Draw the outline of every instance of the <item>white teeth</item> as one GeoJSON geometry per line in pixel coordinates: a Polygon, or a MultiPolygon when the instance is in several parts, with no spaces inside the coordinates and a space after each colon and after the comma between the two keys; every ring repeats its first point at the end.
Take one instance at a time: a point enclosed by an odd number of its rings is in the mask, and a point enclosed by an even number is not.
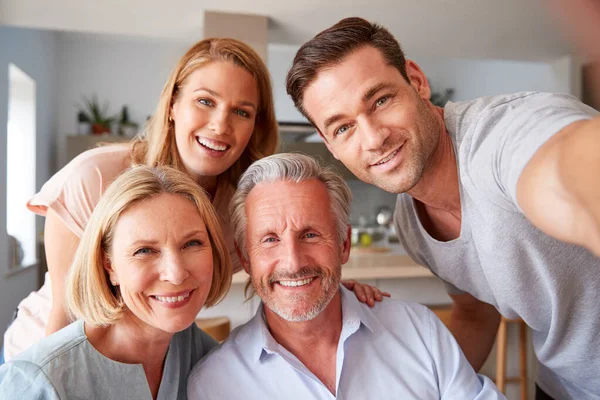
{"type": "Polygon", "coordinates": [[[220,151],[224,151],[228,148],[227,147],[226,145],[218,145],[214,144],[203,138],[197,138],[197,141],[204,146],[209,148],[213,150],[220,151]]]}
{"type": "Polygon", "coordinates": [[[395,151],[387,157],[375,165],[380,165],[385,163],[395,156],[398,151],[397,149],[396,151],[395,151]]]}
{"type": "Polygon", "coordinates": [[[154,296],[158,301],[162,302],[171,303],[180,302],[186,299],[190,294],[190,292],[187,293],[179,296],[169,297],[158,296],[154,296]]]}
{"type": "Polygon", "coordinates": [[[278,283],[283,286],[290,287],[294,287],[303,286],[311,282],[315,278],[309,278],[305,279],[296,281],[279,281],[278,283]]]}

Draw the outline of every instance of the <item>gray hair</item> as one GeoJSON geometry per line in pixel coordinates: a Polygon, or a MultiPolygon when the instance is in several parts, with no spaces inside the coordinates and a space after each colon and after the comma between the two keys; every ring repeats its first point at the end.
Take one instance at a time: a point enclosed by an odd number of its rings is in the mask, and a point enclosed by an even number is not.
{"type": "Polygon", "coordinates": [[[332,167],[326,166],[308,155],[296,153],[279,153],[259,160],[253,163],[240,178],[237,189],[230,203],[230,209],[231,223],[234,234],[234,239],[243,257],[247,258],[246,239],[247,218],[245,210],[245,201],[252,189],[261,182],[272,182],[283,180],[299,183],[314,179],[318,180],[326,185],[330,198],[332,212],[337,225],[338,234],[341,242],[347,238],[347,230],[350,223],[350,207],[352,199],[351,191],[343,179],[332,167]]]}

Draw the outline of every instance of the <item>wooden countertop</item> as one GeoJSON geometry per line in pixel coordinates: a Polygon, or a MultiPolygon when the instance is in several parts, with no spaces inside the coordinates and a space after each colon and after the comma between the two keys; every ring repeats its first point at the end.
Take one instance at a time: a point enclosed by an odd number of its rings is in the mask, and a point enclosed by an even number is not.
{"type": "MultiPolygon", "coordinates": [[[[424,278],[435,276],[428,269],[416,263],[408,256],[394,251],[386,253],[361,253],[356,251],[352,252],[349,261],[342,268],[342,279],[349,279],[363,280],[397,279],[424,278]]],[[[247,280],[248,276],[243,270],[233,275],[232,284],[245,284],[247,280]]]]}

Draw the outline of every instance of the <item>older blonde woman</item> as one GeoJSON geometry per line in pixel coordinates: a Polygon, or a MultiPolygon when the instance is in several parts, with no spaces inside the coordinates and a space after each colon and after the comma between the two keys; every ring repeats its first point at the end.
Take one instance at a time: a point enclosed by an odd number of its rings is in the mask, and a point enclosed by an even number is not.
{"type": "Polygon", "coordinates": [[[219,219],[205,192],[187,175],[174,169],[139,166],[126,171],[111,184],[97,205],[87,225],[76,253],[66,285],[66,304],[77,321],[41,341],[0,368],[0,399],[45,399],[178,399],[185,398],[187,377],[191,367],[217,343],[194,325],[194,319],[202,307],[216,304],[228,290],[231,280],[231,268],[228,249],[221,230],[219,219]]]}

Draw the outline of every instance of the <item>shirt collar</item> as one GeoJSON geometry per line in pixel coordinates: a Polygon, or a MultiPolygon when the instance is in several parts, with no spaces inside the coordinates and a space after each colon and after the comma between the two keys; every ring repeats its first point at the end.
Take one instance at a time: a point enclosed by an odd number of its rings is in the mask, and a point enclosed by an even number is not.
{"type": "Polygon", "coordinates": [[[373,332],[377,327],[377,320],[369,309],[368,305],[359,302],[354,293],[346,288],[342,285],[340,285],[342,309],[343,327],[349,326],[347,327],[356,326],[353,333],[363,324],[369,331],[373,332]]]}
{"type": "MultiPolygon", "coordinates": [[[[380,323],[367,305],[360,303],[353,292],[340,285],[342,312],[342,330],[340,343],[344,342],[346,339],[356,332],[363,326],[370,331],[373,332],[379,327],[380,323]]],[[[264,310],[264,304],[261,302],[254,317],[248,324],[250,335],[252,358],[255,361],[259,361],[264,354],[271,354],[280,352],[280,346],[273,337],[270,332],[267,325],[264,310]]]]}

